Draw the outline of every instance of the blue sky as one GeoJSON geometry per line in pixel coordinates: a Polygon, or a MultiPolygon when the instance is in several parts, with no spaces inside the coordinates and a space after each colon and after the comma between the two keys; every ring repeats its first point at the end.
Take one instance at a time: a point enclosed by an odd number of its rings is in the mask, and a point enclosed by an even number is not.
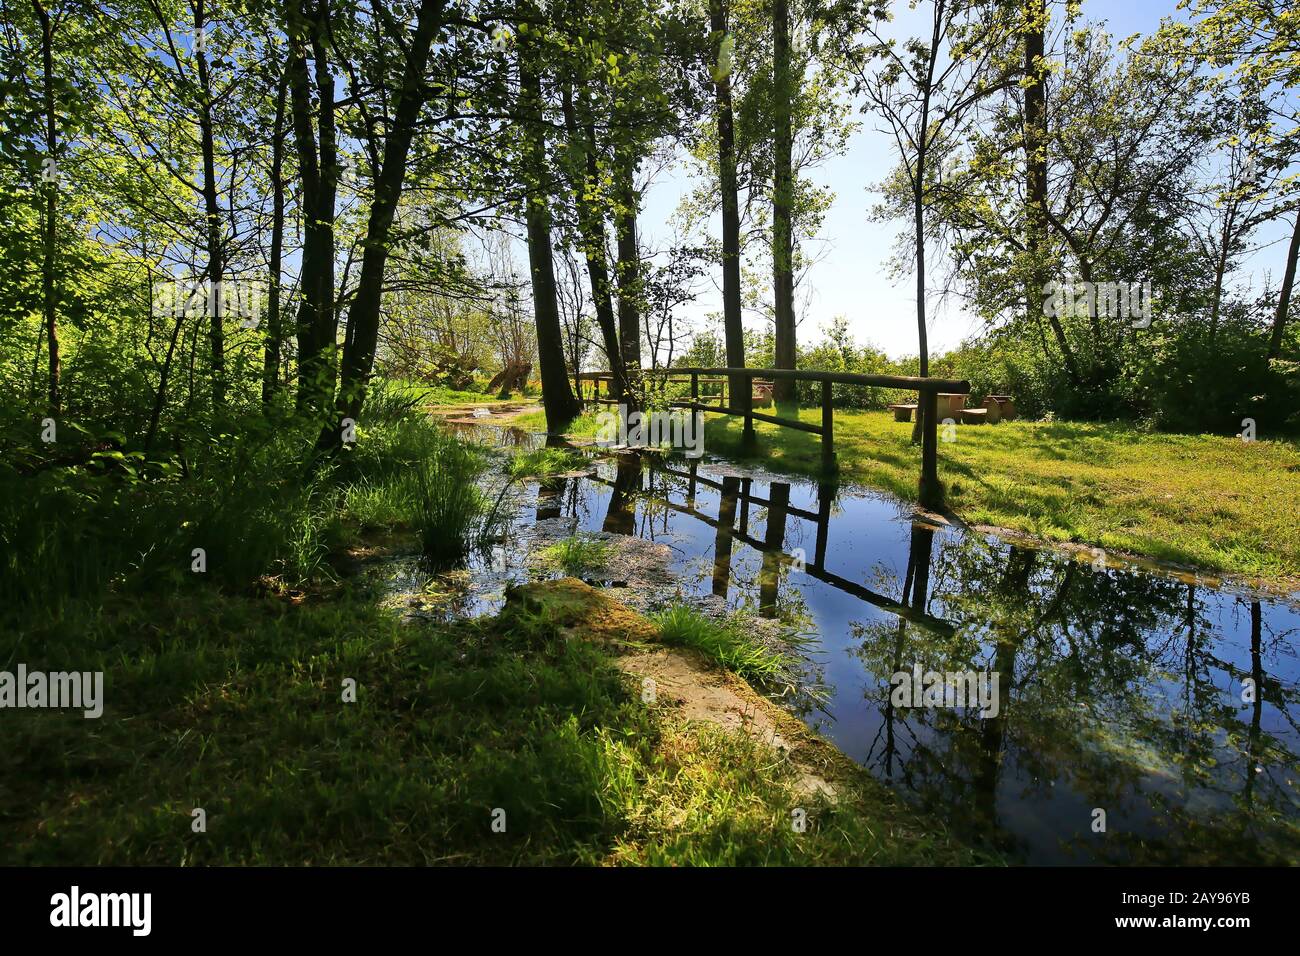
{"type": "MultiPolygon", "coordinates": [[[[843,155],[834,158],[810,177],[834,190],[835,198],[820,234],[824,256],[812,269],[807,280],[814,290],[799,332],[801,341],[813,341],[833,318],[843,315],[856,341],[870,343],[896,357],[916,352],[914,279],[891,280],[885,268],[901,224],[869,222],[867,215],[876,198],[870,187],[884,178],[895,161],[891,138],[876,129],[873,116],[861,115],[862,126],[843,155]]],[[[1090,21],[1106,21],[1109,31],[1118,37],[1152,32],[1164,16],[1182,16],[1173,0],[1084,0],[1083,16],[1090,21]]],[[[681,197],[694,186],[688,169],[680,167],[660,174],[645,192],[641,229],[651,244],[671,236],[667,224],[681,197]]],[[[1244,263],[1242,280],[1261,290],[1267,273],[1272,273],[1274,287],[1279,283],[1291,223],[1276,222],[1259,233],[1266,246],[1244,263]]],[[[978,322],[953,300],[939,307],[931,294],[930,348],[933,354],[955,346],[978,329],[978,322]]],[[[721,309],[720,279],[703,281],[698,301],[684,310],[701,328],[707,324],[704,317],[721,309]]],[[[896,1],[893,28],[899,38],[919,33],[929,5],[910,11],[906,2],[896,1]]],[[[761,325],[763,321],[755,317],[746,324],[761,325]]],[[[716,217],[710,228],[720,228],[716,217]]]]}

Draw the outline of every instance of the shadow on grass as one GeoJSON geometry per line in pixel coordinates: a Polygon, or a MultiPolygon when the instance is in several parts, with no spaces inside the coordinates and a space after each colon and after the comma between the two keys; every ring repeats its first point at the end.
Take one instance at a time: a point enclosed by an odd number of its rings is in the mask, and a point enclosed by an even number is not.
{"type": "Polygon", "coordinates": [[[281,597],[230,596],[200,587],[83,610],[31,629],[21,648],[7,637],[0,656],[45,669],[103,670],[106,708],[98,721],[63,711],[17,711],[6,724],[0,816],[6,830],[3,864],[581,864],[613,861],[729,864],[968,860],[973,857],[918,825],[887,796],[803,801],[820,828],[793,834],[786,810],[795,800],[798,770],[746,736],[705,732],[645,703],[602,646],[571,638],[546,617],[516,611],[499,620],[450,624],[404,623],[360,582],[298,604],[281,597]],[[193,831],[196,807],[204,810],[206,831],[193,831]],[[355,681],[355,701],[344,700],[348,681],[355,681]]]}

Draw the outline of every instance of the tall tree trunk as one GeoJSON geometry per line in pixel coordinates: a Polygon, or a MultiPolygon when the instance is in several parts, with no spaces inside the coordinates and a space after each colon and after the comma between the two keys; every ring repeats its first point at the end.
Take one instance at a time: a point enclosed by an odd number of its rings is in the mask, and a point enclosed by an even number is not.
{"type": "Polygon", "coordinates": [[[281,317],[281,284],[285,207],[283,171],[283,160],[285,140],[285,116],[288,75],[281,77],[277,92],[276,115],[272,140],[271,184],[272,194],[272,229],[269,268],[270,274],[267,307],[267,325],[262,386],[262,401],[264,406],[270,406],[278,386],[283,335],[281,317]]]}
{"type": "Polygon", "coordinates": [[[1047,247],[1047,150],[1048,134],[1045,91],[1045,37],[1048,18],[1045,0],[1024,0],[1024,71],[1029,82],[1025,89],[1025,128],[1026,180],[1025,244],[1028,267],[1025,295],[1027,316],[1032,323],[1047,317],[1071,380],[1077,387],[1081,381],[1077,362],[1058,315],[1044,314],[1042,292],[1045,275],[1040,257],[1047,247]]]}
{"type": "MultiPolygon", "coordinates": [[[[797,355],[793,281],[793,246],[792,207],[794,190],[792,108],[792,89],[789,10],[788,0],[773,0],[774,105],[775,121],[774,142],[773,243],[774,327],[774,368],[795,368],[797,355]]],[[[773,384],[773,398],[779,401],[789,401],[797,396],[796,382],[778,378],[773,384]]]]}
{"type": "Polygon", "coordinates": [[[1224,285],[1228,262],[1228,247],[1230,240],[1226,234],[1221,237],[1221,244],[1215,266],[1214,282],[1212,296],[1209,338],[1212,345],[1217,335],[1217,329],[1220,317],[1224,285]]]}
{"type": "MultiPolygon", "coordinates": [[[[49,344],[48,398],[50,414],[57,415],[62,411],[60,350],[57,326],[57,286],[56,279],[58,191],[59,182],[57,124],[54,91],[53,47],[54,31],[50,15],[38,0],[33,0],[33,5],[41,26],[41,43],[47,162],[44,189],[45,193],[43,235],[42,285],[44,316],[44,332],[49,344]]],[[[38,335],[37,356],[39,361],[40,339],[38,335]]]]}
{"type": "Polygon", "coordinates": [[[290,100],[299,164],[305,217],[304,238],[301,260],[301,300],[297,319],[299,376],[297,402],[299,410],[323,411],[332,403],[336,372],[335,353],[337,330],[334,296],[334,220],[338,176],[333,75],[328,58],[326,39],[330,16],[328,0],[320,0],[313,21],[306,10],[289,6],[287,12],[291,46],[289,67],[290,100]],[[314,63],[314,82],[318,105],[314,130],[310,100],[313,80],[306,67],[309,54],[314,63]]]}
{"type": "Polygon", "coordinates": [[[384,275],[389,249],[390,232],[400,198],[416,123],[425,99],[423,91],[431,44],[440,27],[444,0],[422,0],[418,11],[416,29],[407,52],[404,71],[383,151],[380,169],[376,171],[375,194],[371,206],[363,248],[362,266],[356,293],[349,308],[337,408],[340,421],[323,429],[318,447],[326,448],[338,445],[342,435],[341,418],[355,419],[360,415],[377,348],[384,275]]]}
{"type": "Polygon", "coordinates": [[[521,33],[519,47],[519,121],[525,125],[527,140],[524,159],[526,226],[538,355],[545,413],[549,431],[559,431],[580,413],[580,405],[572,391],[565,367],[562,330],[559,315],[551,238],[551,227],[541,75],[534,35],[521,33]]]}
{"type": "Polygon", "coordinates": [[[628,147],[618,147],[615,158],[615,226],[617,254],[618,300],[618,323],[625,383],[624,400],[639,407],[642,401],[641,362],[641,309],[642,285],[636,227],[639,202],[634,181],[636,161],[628,147]]]}
{"type": "MultiPolygon", "coordinates": [[[[734,137],[734,122],[729,63],[724,65],[722,55],[727,34],[727,15],[726,0],[709,0],[717,122],[719,173],[722,213],[723,314],[725,346],[728,368],[743,368],[745,361],[741,301],[739,200],[734,137]]],[[[729,405],[746,410],[750,407],[751,391],[749,380],[740,376],[732,376],[728,385],[729,405]]]]}
{"type": "MultiPolygon", "coordinates": [[[[593,303],[612,377],[610,395],[616,401],[622,401],[625,377],[612,301],[610,276],[607,262],[603,214],[593,200],[592,194],[599,180],[594,124],[587,122],[580,129],[574,106],[571,88],[566,86],[563,96],[563,105],[566,128],[571,144],[580,151],[581,166],[575,174],[574,199],[580,236],[589,277],[593,303]]],[[[589,105],[583,95],[581,101],[585,121],[589,120],[589,105]]]]}
{"type": "MultiPolygon", "coordinates": [[[[206,54],[201,40],[196,40],[196,68],[199,84],[199,119],[203,174],[202,194],[205,218],[205,240],[208,260],[206,270],[208,282],[207,310],[209,321],[210,364],[212,405],[214,412],[224,408],[226,396],[223,314],[226,295],[223,285],[224,264],[221,210],[218,201],[212,107],[213,99],[206,54]]],[[[196,37],[202,37],[206,25],[204,0],[198,0],[194,7],[194,25],[196,37]]]]}
{"type": "Polygon", "coordinates": [[[1297,267],[1297,259],[1300,254],[1300,214],[1298,214],[1289,246],[1282,285],[1276,310],[1267,355],[1269,359],[1277,358],[1280,354],[1297,267]]]}
{"type": "Polygon", "coordinates": [[[316,217],[319,204],[320,176],[315,135],[311,116],[310,85],[303,36],[293,30],[294,18],[290,13],[290,56],[286,66],[290,95],[290,111],[301,186],[300,205],[303,220],[298,309],[295,324],[296,328],[298,375],[296,394],[296,407],[301,413],[310,405],[309,370],[314,364],[319,351],[315,341],[314,314],[318,298],[317,263],[321,239],[316,217]]]}
{"type": "Polygon", "coordinates": [[[168,386],[175,350],[185,321],[185,311],[178,308],[164,361],[160,370],[159,381],[144,440],[144,448],[146,452],[152,449],[159,426],[162,413],[165,407],[168,386]]]}
{"type": "MultiPolygon", "coordinates": [[[[915,244],[916,298],[916,315],[918,338],[919,375],[926,378],[929,373],[927,315],[926,304],[925,239],[924,218],[929,136],[929,110],[933,88],[933,78],[939,46],[939,34],[944,12],[941,5],[936,5],[933,16],[934,27],[922,97],[920,124],[917,133],[917,149],[912,185],[915,244]]],[[[918,399],[912,442],[917,445],[923,440],[927,403],[923,393],[918,399]]]]}
{"type": "MultiPolygon", "coordinates": [[[[918,335],[919,375],[926,378],[929,374],[925,276],[924,190],[924,176],[926,157],[926,133],[922,132],[917,154],[916,181],[913,187],[913,208],[915,240],[916,286],[916,316],[918,335]]],[[[912,437],[913,445],[922,441],[927,404],[923,394],[918,402],[912,437]]]]}

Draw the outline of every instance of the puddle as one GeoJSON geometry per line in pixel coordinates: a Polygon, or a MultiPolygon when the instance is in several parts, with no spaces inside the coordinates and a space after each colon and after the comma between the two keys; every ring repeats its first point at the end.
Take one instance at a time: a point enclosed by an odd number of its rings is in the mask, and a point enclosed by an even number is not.
{"type": "MultiPolygon", "coordinates": [[[[537,551],[577,532],[624,543],[590,583],[619,586],[617,597],[645,610],[684,600],[717,614],[741,608],[776,626],[793,626],[815,635],[809,661],[824,682],[824,700],[804,718],[873,774],[965,836],[1027,863],[1225,864],[1300,861],[1300,602],[1228,589],[1132,566],[1096,568],[1086,560],[952,527],[914,522],[911,506],[867,490],[770,476],[717,463],[620,454],[594,460],[590,473],[522,483],[509,498],[511,516],[502,539],[428,594],[413,557],[389,564],[393,597],[412,613],[438,617],[495,613],[509,584],[538,576],[537,551]],[[976,707],[902,707],[892,693],[891,676],[914,670],[998,674],[998,714],[984,718],[976,707]]],[[[458,425],[467,438],[495,445],[537,445],[544,440],[506,425],[458,425]]]]}

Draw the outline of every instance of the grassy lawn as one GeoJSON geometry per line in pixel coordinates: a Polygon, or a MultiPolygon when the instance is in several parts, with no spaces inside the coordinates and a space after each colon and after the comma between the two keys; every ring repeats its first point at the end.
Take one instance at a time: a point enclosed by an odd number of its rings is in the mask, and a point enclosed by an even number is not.
{"type": "MultiPolygon", "coordinates": [[[[1274,579],[1293,579],[1300,575],[1300,530],[1294,518],[1300,497],[1300,447],[1293,441],[1242,441],[1236,437],[1150,433],[1122,424],[1014,422],[957,428],[955,441],[939,443],[939,473],[948,490],[948,505],[967,522],[1007,527],[1054,540],[1080,542],[1208,569],[1274,579]]],[[[895,422],[889,412],[836,410],[835,447],[842,476],[914,500],[920,465],[920,449],[911,444],[912,424],[895,422]]],[[[767,467],[814,475],[821,471],[819,436],[756,422],[758,446],[753,456],[767,467]]],[[[705,451],[732,456],[741,454],[741,420],[711,416],[706,427],[705,451]]],[[[802,409],[800,419],[820,424],[820,409],[802,409]]]]}
{"type": "Polygon", "coordinates": [[[197,586],[166,600],[119,601],[6,638],[0,656],[51,669],[103,669],[105,713],[95,721],[69,711],[16,710],[6,716],[6,743],[0,750],[2,864],[595,864],[970,863],[981,859],[951,841],[940,824],[916,817],[863,772],[837,780],[837,803],[800,791],[797,767],[751,737],[685,722],[671,707],[647,703],[600,643],[563,633],[547,616],[509,605],[500,620],[450,625],[405,624],[356,587],[294,603],[283,598],[230,595],[197,586]],[[797,833],[791,823],[793,808],[807,810],[807,829],[797,833]],[[345,678],[356,680],[356,702],[342,701],[345,678]],[[193,832],[194,808],[206,811],[206,832],[193,832]],[[492,829],[496,808],[504,810],[505,832],[492,829]]]}

